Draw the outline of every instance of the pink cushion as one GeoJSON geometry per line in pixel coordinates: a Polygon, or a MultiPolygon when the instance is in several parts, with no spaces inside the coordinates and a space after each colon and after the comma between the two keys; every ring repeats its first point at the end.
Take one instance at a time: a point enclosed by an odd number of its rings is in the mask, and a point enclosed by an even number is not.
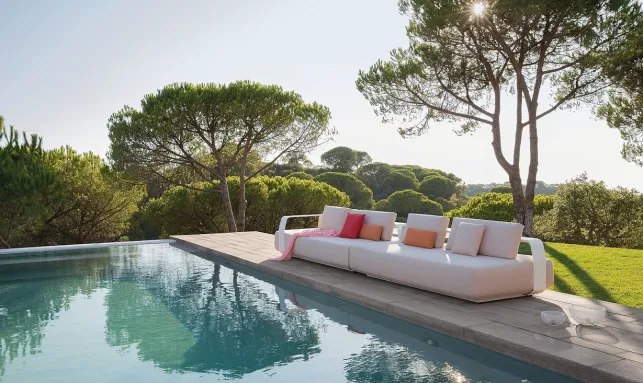
{"type": "Polygon", "coordinates": [[[365,218],[365,214],[358,214],[348,213],[347,217],[341,230],[338,236],[344,238],[356,239],[360,231],[365,218]]]}

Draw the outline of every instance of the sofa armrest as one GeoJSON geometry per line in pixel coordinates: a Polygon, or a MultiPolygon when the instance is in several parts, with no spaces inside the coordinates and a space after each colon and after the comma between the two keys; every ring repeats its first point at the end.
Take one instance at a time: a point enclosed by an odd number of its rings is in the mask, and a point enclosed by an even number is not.
{"type": "Polygon", "coordinates": [[[530,245],[532,254],[534,271],[533,288],[532,292],[529,295],[542,292],[546,290],[546,257],[543,242],[539,239],[535,238],[523,237],[521,239],[521,243],[527,243],[530,245]]]}
{"type": "Polygon", "coordinates": [[[293,218],[317,217],[321,217],[322,214],[310,214],[306,215],[300,215],[286,216],[282,217],[280,223],[278,233],[278,247],[280,252],[285,251],[285,234],[286,226],[288,219],[293,218]]]}

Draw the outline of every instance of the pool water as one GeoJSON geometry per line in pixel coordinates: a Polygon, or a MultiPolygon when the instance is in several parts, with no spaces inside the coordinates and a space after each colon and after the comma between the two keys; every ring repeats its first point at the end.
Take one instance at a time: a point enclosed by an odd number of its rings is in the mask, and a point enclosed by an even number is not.
{"type": "Polygon", "coordinates": [[[251,382],[572,382],[567,378],[339,299],[196,252],[167,243],[102,249],[75,253],[30,257],[0,262],[0,382],[180,382],[230,380],[251,382]]]}

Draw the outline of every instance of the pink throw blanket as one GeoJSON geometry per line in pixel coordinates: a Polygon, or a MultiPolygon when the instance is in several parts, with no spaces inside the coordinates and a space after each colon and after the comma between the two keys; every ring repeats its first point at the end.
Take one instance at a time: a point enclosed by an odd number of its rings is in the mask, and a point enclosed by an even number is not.
{"type": "Polygon", "coordinates": [[[291,258],[296,239],[300,237],[336,237],[340,234],[334,230],[327,230],[313,229],[311,230],[307,230],[294,233],[290,238],[289,242],[285,250],[282,255],[278,258],[274,258],[273,260],[280,261],[285,261],[291,258]]]}

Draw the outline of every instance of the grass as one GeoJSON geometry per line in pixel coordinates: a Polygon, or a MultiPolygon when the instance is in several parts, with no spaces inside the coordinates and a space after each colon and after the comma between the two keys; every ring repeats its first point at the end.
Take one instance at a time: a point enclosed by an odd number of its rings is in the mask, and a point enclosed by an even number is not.
{"type": "MultiPolygon", "coordinates": [[[[548,258],[553,262],[555,277],[555,283],[550,289],[561,292],[618,303],[643,309],[643,250],[639,250],[553,243],[544,243],[548,258]]],[[[521,253],[529,254],[528,245],[526,249],[521,246],[521,253]]]]}

